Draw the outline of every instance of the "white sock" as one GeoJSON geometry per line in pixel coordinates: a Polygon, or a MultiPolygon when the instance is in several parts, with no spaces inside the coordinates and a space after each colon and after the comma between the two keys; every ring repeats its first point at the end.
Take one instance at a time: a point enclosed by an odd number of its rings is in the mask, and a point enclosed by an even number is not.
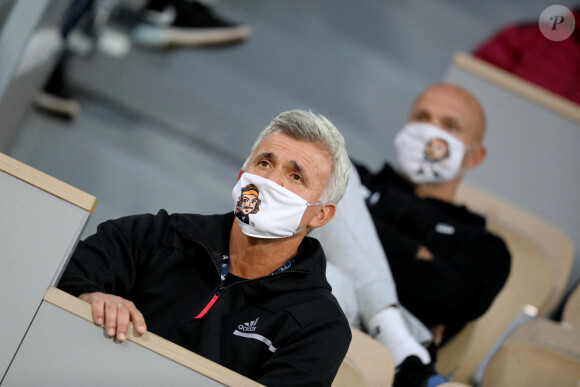
{"type": "Polygon", "coordinates": [[[376,314],[368,321],[367,326],[369,334],[388,349],[393,359],[395,366],[399,366],[408,356],[415,355],[420,358],[423,363],[427,364],[431,362],[430,356],[427,350],[411,335],[406,326],[400,311],[397,307],[393,306],[385,309],[376,314]]]}

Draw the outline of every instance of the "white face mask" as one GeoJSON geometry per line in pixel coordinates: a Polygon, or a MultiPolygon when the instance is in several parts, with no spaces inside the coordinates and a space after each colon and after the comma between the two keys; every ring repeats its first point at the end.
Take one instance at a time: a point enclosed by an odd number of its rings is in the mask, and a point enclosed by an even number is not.
{"type": "Polygon", "coordinates": [[[414,183],[440,183],[452,180],[459,175],[466,148],[462,141],[445,131],[429,123],[415,122],[405,125],[396,136],[394,141],[397,153],[399,170],[414,183]]]}
{"type": "Polygon", "coordinates": [[[297,229],[307,206],[320,205],[320,203],[308,204],[306,200],[287,189],[268,179],[244,171],[233,190],[232,195],[234,202],[234,212],[242,231],[246,235],[258,238],[280,238],[289,237],[301,231],[305,228],[297,229]]]}

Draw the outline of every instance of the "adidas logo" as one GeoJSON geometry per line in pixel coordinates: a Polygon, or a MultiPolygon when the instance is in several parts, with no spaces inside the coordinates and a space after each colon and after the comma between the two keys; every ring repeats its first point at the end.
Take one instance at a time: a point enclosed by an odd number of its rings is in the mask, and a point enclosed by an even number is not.
{"type": "Polygon", "coordinates": [[[255,320],[238,325],[238,330],[242,331],[243,332],[252,332],[256,330],[259,317],[255,320]]]}
{"type": "Polygon", "coordinates": [[[271,340],[257,333],[252,333],[256,331],[259,317],[255,319],[255,320],[238,325],[237,330],[233,330],[233,335],[254,340],[257,340],[267,345],[269,350],[274,353],[278,350],[273,344],[271,340]]]}

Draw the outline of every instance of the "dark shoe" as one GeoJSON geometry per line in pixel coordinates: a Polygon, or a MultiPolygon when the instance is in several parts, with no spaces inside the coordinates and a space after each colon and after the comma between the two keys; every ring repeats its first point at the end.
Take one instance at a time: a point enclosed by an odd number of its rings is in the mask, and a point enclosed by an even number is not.
{"type": "Polygon", "coordinates": [[[393,387],[434,387],[449,381],[447,379],[437,374],[432,364],[425,365],[417,356],[408,356],[398,368],[394,380],[393,387]]]}
{"type": "Polygon", "coordinates": [[[78,101],[72,97],[71,93],[65,80],[65,60],[64,56],[59,62],[50,76],[47,82],[41,91],[37,96],[35,100],[35,106],[45,112],[65,119],[72,120],[76,118],[80,111],[80,105],[78,101]]]}
{"type": "Polygon", "coordinates": [[[152,47],[184,46],[219,45],[230,44],[242,41],[250,36],[252,29],[248,26],[235,24],[218,17],[207,7],[194,1],[178,1],[173,5],[165,7],[162,12],[151,9],[146,11],[143,22],[136,26],[133,32],[133,40],[139,44],[152,47]]]}

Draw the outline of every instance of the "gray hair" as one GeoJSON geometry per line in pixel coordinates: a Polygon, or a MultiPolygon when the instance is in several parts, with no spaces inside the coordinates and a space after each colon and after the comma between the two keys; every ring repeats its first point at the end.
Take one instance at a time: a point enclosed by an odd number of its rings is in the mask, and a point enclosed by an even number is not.
{"type": "Polygon", "coordinates": [[[314,143],[327,153],[332,162],[332,167],[330,179],[324,187],[319,199],[322,204],[331,202],[337,204],[343,196],[348,183],[350,172],[350,161],[345,146],[345,140],[335,126],[326,118],[322,115],[316,115],[310,111],[292,110],[280,114],[272,120],[268,126],[260,133],[241,169],[245,171],[257,147],[267,136],[281,132],[299,141],[314,143]]]}

